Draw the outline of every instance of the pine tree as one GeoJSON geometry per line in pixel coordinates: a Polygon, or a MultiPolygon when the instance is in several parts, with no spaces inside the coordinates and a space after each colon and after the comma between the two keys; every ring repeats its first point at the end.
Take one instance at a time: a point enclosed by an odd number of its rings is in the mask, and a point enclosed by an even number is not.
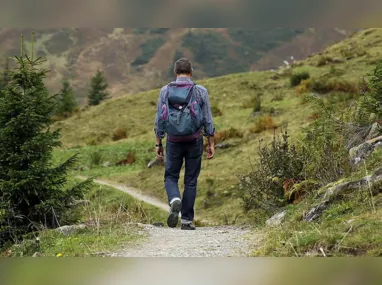
{"type": "Polygon", "coordinates": [[[368,100],[365,101],[365,106],[368,110],[376,115],[378,119],[382,119],[382,61],[380,62],[379,62],[374,71],[371,77],[369,84],[370,91],[369,93],[368,100]]]}
{"type": "Polygon", "coordinates": [[[52,121],[51,116],[55,106],[55,96],[50,96],[43,82],[48,71],[36,68],[44,61],[40,58],[35,59],[22,54],[14,57],[18,68],[9,72],[10,80],[0,99],[0,247],[7,241],[18,239],[28,232],[37,230],[41,227],[55,227],[63,224],[70,210],[73,199],[82,199],[85,190],[91,185],[90,179],[71,188],[67,186],[67,173],[69,169],[76,162],[76,155],[70,158],[58,166],[54,166],[52,162],[52,152],[54,148],[60,146],[59,135],[59,130],[50,131],[49,126],[52,121]]]}
{"type": "Polygon", "coordinates": [[[109,94],[106,90],[108,86],[107,80],[104,75],[100,70],[97,70],[97,72],[95,76],[91,79],[91,86],[88,95],[89,103],[88,103],[90,106],[95,105],[97,105],[102,101],[109,98],[109,94]]]}
{"type": "Polygon", "coordinates": [[[5,63],[5,67],[3,73],[0,77],[0,92],[5,88],[9,80],[9,59],[7,58],[5,63]]]}
{"type": "Polygon", "coordinates": [[[61,116],[68,117],[73,113],[77,106],[76,100],[74,94],[73,89],[70,84],[68,80],[64,80],[62,84],[63,84],[61,91],[60,89],[59,97],[58,101],[59,99],[58,105],[56,111],[56,115],[61,116]]]}

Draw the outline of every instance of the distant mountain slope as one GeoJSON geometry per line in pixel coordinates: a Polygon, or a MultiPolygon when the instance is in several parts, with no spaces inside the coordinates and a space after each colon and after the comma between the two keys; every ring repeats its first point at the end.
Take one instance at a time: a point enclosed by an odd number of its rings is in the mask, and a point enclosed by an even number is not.
{"type": "MultiPolygon", "coordinates": [[[[344,32],[334,28],[326,29],[296,29],[276,28],[272,29],[188,28],[75,28],[71,29],[45,29],[36,31],[35,50],[38,56],[47,57],[46,67],[51,70],[46,81],[48,88],[56,92],[60,87],[60,81],[64,78],[70,78],[76,90],[76,96],[81,103],[85,102],[89,79],[95,73],[98,68],[104,70],[109,81],[111,95],[115,97],[128,93],[134,93],[155,88],[167,82],[172,76],[171,72],[173,61],[181,56],[185,56],[193,60],[195,67],[195,77],[200,78],[212,77],[257,69],[261,70],[275,68],[292,55],[299,59],[304,58],[312,52],[319,51],[336,41],[343,39],[348,29],[344,32]]],[[[31,29],[7,29],[0,29],[0,57],[10,56],[20,54],[20,35],[25,34],[25,49],[30,51],[30,37],[31,29]]]]}

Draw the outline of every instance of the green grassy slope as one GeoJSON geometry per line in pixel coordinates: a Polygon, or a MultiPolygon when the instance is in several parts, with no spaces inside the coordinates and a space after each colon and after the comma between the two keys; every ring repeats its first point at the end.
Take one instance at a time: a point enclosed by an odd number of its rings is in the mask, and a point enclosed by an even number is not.
{"type": "MultiPolygon", "coordinates": [[[[244,73],[224,76],[200,81],[196,79],[197,83],[204,85],[209,91],[212,106],[219,108],[223,114],[214,119],[218,133],[233,127],[243,133],[243,138],[228,138],[229,142],[237,143],[236,147],[223,150],[218,149],[215,158],[211,161],[203,160],[197,203],[197,215],[199,219],[213,223],[229,223],[241,214],[240,201],[236,192],[237,175],[251,171],[251,163],[255,161],[259,138],[268,141],[273,135],[272,129],[259,134],[250,132],[258,119],[253,117],[253,100],[257,95],[261,95],[262,101],[263,115],[268,115],[270,108],[274,108],[271,117],[278,126],[287,126],[293,140],[297,138],[301,127],[305,126],[312,111],[311,106],[303,103],[302,99],[297,94],[295,89],[290,87],[289,76],[291,72],[307,70],[313,78],[334,78],[356,83],[360,81],[365,74],[371,71],[381,54],[382,29],[370,29],[361,32],[346,40],[331,47],[321,54],[313,55],[306,60],[296,63],[290,70],[244,73]]],[[[62,128],[62,137],[65,147],[56,151],[56,160],[78,151],[81,153],[81,164],[89,167],[92,155],[96,152],[101,154],[103,162],[108,161],[112,164],[124,158],[129,151],[135,154],[136,162],[130,166],[114,166],[110,167],[94,166],[80,173],[92,176],[94,174],[139,188],[148,193],[165,200],[165,193],[163,187],[163,168],[158,167],[151,169],[146,168],[147,162],[154,157],[154,143],[153,124],[159,89],[114,99],[80,113],[65,121],[55,123],[54,128],[62,128]],[[121,128],[127,132],[127,138],[113,143],[113,130],[121,128]]],[[[239,217],[237,222],[244,222],[248,217],[239,217]]]]}

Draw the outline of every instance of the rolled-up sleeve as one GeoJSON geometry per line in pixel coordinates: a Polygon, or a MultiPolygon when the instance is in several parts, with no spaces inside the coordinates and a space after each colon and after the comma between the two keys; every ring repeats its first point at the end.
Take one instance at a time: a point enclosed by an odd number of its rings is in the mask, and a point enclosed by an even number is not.
{"type": "Polygon", "coordinates": [[[155,118],[154,127],[154,131],[156,136],[162,139],[165,137],[165,132],[163,131],[159,131],[158,128],[159,119],[161,115],[162,106],[164,102],[164,97],[167,89],[166,87],[168,86],[166,86],[162,88],[160,92],[157,105],[157,109],[155,118]]]}
{"type": "Polygon", "coordinates": [[[208,92],[204,87],[198,86],[200,87],[201,97],[203,102],[202,109],[203,116],[204,122],[204,130],[203,135],[206,137],[214,136],[215,130],[213,122],[212,114],[211,109],[208,92]]]}

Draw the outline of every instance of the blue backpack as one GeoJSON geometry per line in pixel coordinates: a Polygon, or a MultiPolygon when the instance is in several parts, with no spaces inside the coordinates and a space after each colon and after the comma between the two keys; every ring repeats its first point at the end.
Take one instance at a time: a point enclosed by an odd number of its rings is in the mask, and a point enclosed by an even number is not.
{"type": "Polygon", "coordinates": [[[201,130],[203,123],[203,119],[201,107],[195,92],[195,88],[196,84],[192,84],[188,83],[184,84],[180,83],[170,83],[167,87],[167,92],[165,96],[165,101],[162,107],[162,111],[159,120],[158,128],[169,136],[174,136],[179,137],[192,135],[201,130]]]}

